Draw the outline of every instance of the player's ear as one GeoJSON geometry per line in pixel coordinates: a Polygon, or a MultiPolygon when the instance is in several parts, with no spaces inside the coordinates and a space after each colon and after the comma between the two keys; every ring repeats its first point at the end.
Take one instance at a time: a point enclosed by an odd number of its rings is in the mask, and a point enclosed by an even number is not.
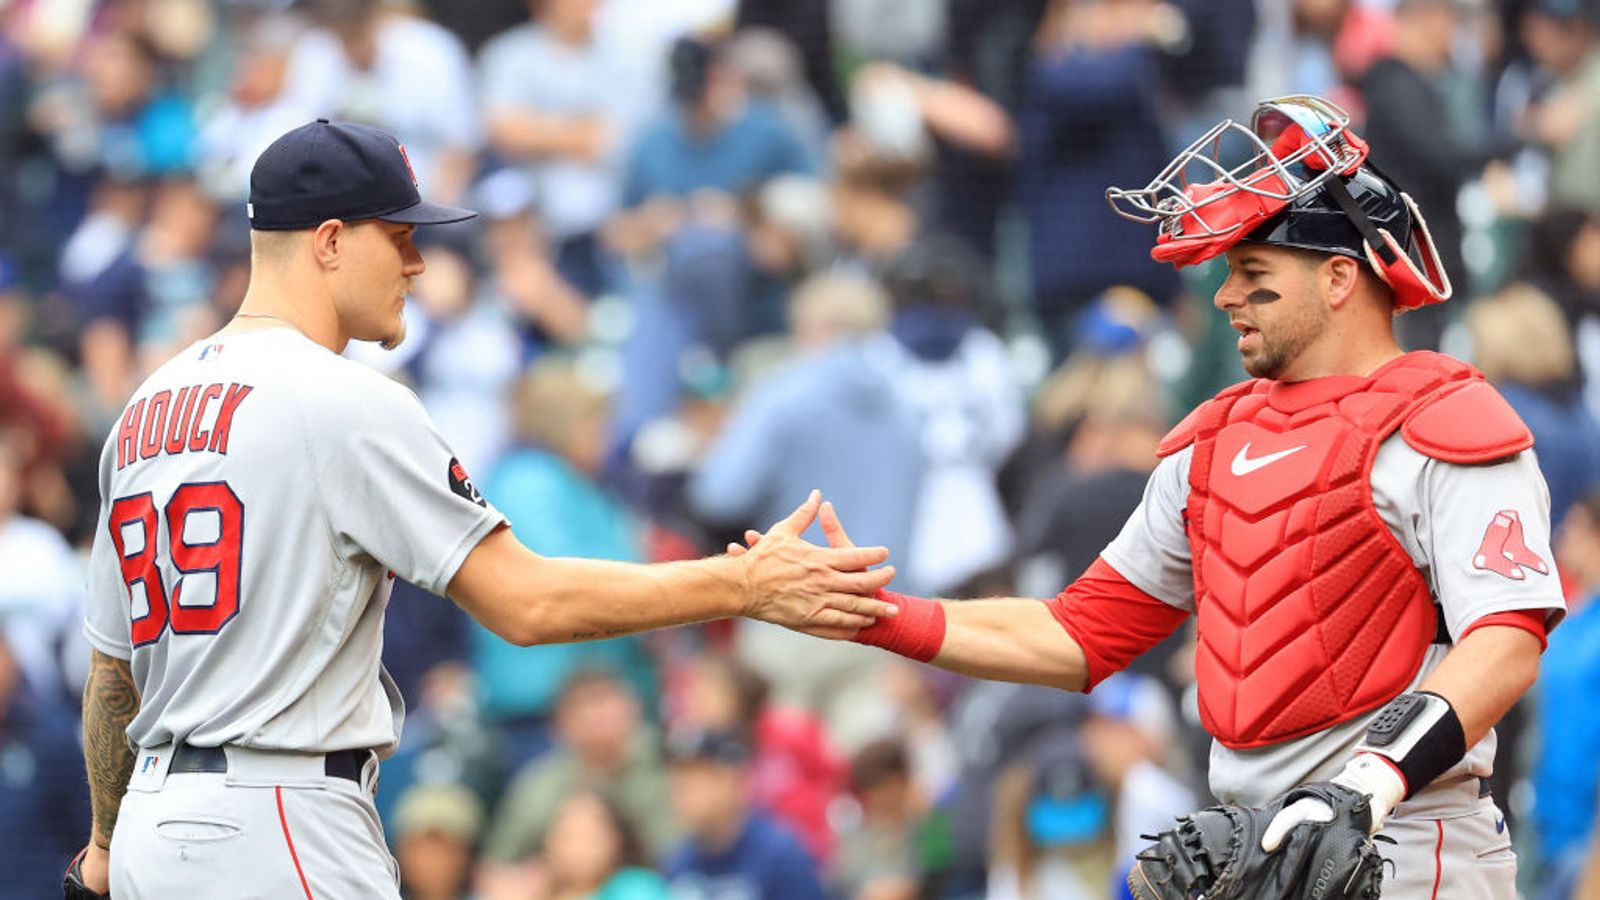
{"type": "Polygon", "coordinates": [[[335,269],[339,267],[342,242],[345,237],[345,223],[338,219],[329,219],[322,222],[311,234],[313,255],[324,268],[335,269]]]}
{"type": "Polygon", "coordinates": [[[1325,290],[1328,303],[1333,309],[1339,309],[1349,302],[1356,293],[1361,281],[1363,263],[1350,257],[1330,253],[1320,266],[1319,277],[1325,290]]]}

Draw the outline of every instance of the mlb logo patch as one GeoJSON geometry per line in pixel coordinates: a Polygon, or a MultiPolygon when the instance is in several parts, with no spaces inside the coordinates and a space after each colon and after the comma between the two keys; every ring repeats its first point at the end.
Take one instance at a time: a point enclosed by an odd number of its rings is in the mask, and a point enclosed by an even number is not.
{"type": "Polygon", "coordinates": [[[142,774],[151,772],[159,762],[160,758],[158,755],[147,755],[144,759],[140,770],[142,774]]]}
{"type": "Polygon", "coordinates": [[[198,355],[198,359],[202,361],[215,358],[220,355],[223,349],[224,345],[220,343],[212,343],[204,346],[198,355]]]}

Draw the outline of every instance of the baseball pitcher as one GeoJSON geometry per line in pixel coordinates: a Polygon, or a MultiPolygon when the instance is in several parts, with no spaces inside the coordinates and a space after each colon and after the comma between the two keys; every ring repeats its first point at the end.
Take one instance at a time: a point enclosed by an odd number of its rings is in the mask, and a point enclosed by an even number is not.
{"type": "Polygon", "coordinates": [[[397,872],[372,802],[379,761],[395,748],[404,715],[400,697],[380,663],[382,620],[396,576],[452,599],[494,632],[518,644],[584,640],[741,613],[831,636],[891,609],[871,596],[892,573],[857,570],[884,560],[886,550],[818,548],[799,539],[821,502],[815,495],[779,526],[771,552],[655,566],[539,557],[516,543],[503,517],[486,503],[410,391],[339,355],[351,339],[399,344],[408,282],[425,268],[412,236],[417,226],[460,221],[473,213],[422,201],[401,144],[376,128],[320,120],[285,134],[260,156],[251,178],[252,274],[240,312],[228,326],[162,365],[136,391],[104,445],[99,471],[102,502],[92,557],[85,631],[95,651],[84,703],[85,749],[94,813],[92,838],[67,875],[67,896],[138,898],[398,898],[397,872]]]}

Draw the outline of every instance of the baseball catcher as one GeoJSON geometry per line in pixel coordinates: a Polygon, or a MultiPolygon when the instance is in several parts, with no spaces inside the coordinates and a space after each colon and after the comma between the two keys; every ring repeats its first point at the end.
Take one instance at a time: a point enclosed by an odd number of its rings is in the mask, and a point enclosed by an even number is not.
{"type": "MultiPolygon", "coordinates": [[[[1117,212],[1158,226],[1153,258],[1183,266],[1224,257],[1228,271],[1213,300],[1235,330],[1247,379],[1199,406],[1165,437],[1139,507],[1087,571],[1053,599],[999,598],[952,603],[885,593],[901,612],[862,631],[856,640],[972,676],[1089,690],[1194,616],[1199,717],[1213,739],[1208,782],[1223,805],[1188,816],[1127,865],[1134,897],[1281,900],[1385,897],[1389,900],[1515,900],[1516,863],[1503,817],[1487,788],[1495,753],[1494,724],[1535,680],[1546,635],[1565,612],[1551,560],[1548,496],[1526,426],[1475,368],[1439,353],[1403,351],[1393,333],[1394,316],[1448,299],[1452,291],[1420,209],[1375,165],[1344,111],[1319,97],[1293,96],[1263,101],[1248,122],[1223,121],[1141,188],[1108,190],[1117,212]]],[[[825,508],[824,531],[841,543],[843,530],[825,508]]]]}

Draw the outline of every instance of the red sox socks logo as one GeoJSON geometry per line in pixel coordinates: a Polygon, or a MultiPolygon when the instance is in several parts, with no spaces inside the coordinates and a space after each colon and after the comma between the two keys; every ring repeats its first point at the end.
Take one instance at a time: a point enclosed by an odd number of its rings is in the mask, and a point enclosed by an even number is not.
{"type": "Polygon", "coordinates": [[[1514,580],[1525,580],[1524,567],[1542,575],[1550,573],[1547,564],[1525,545],[1523,526],[1516,510],[1502,510],[1495,515],[1473,559],[1473,567],[1493,572],[1514,580]]]}

